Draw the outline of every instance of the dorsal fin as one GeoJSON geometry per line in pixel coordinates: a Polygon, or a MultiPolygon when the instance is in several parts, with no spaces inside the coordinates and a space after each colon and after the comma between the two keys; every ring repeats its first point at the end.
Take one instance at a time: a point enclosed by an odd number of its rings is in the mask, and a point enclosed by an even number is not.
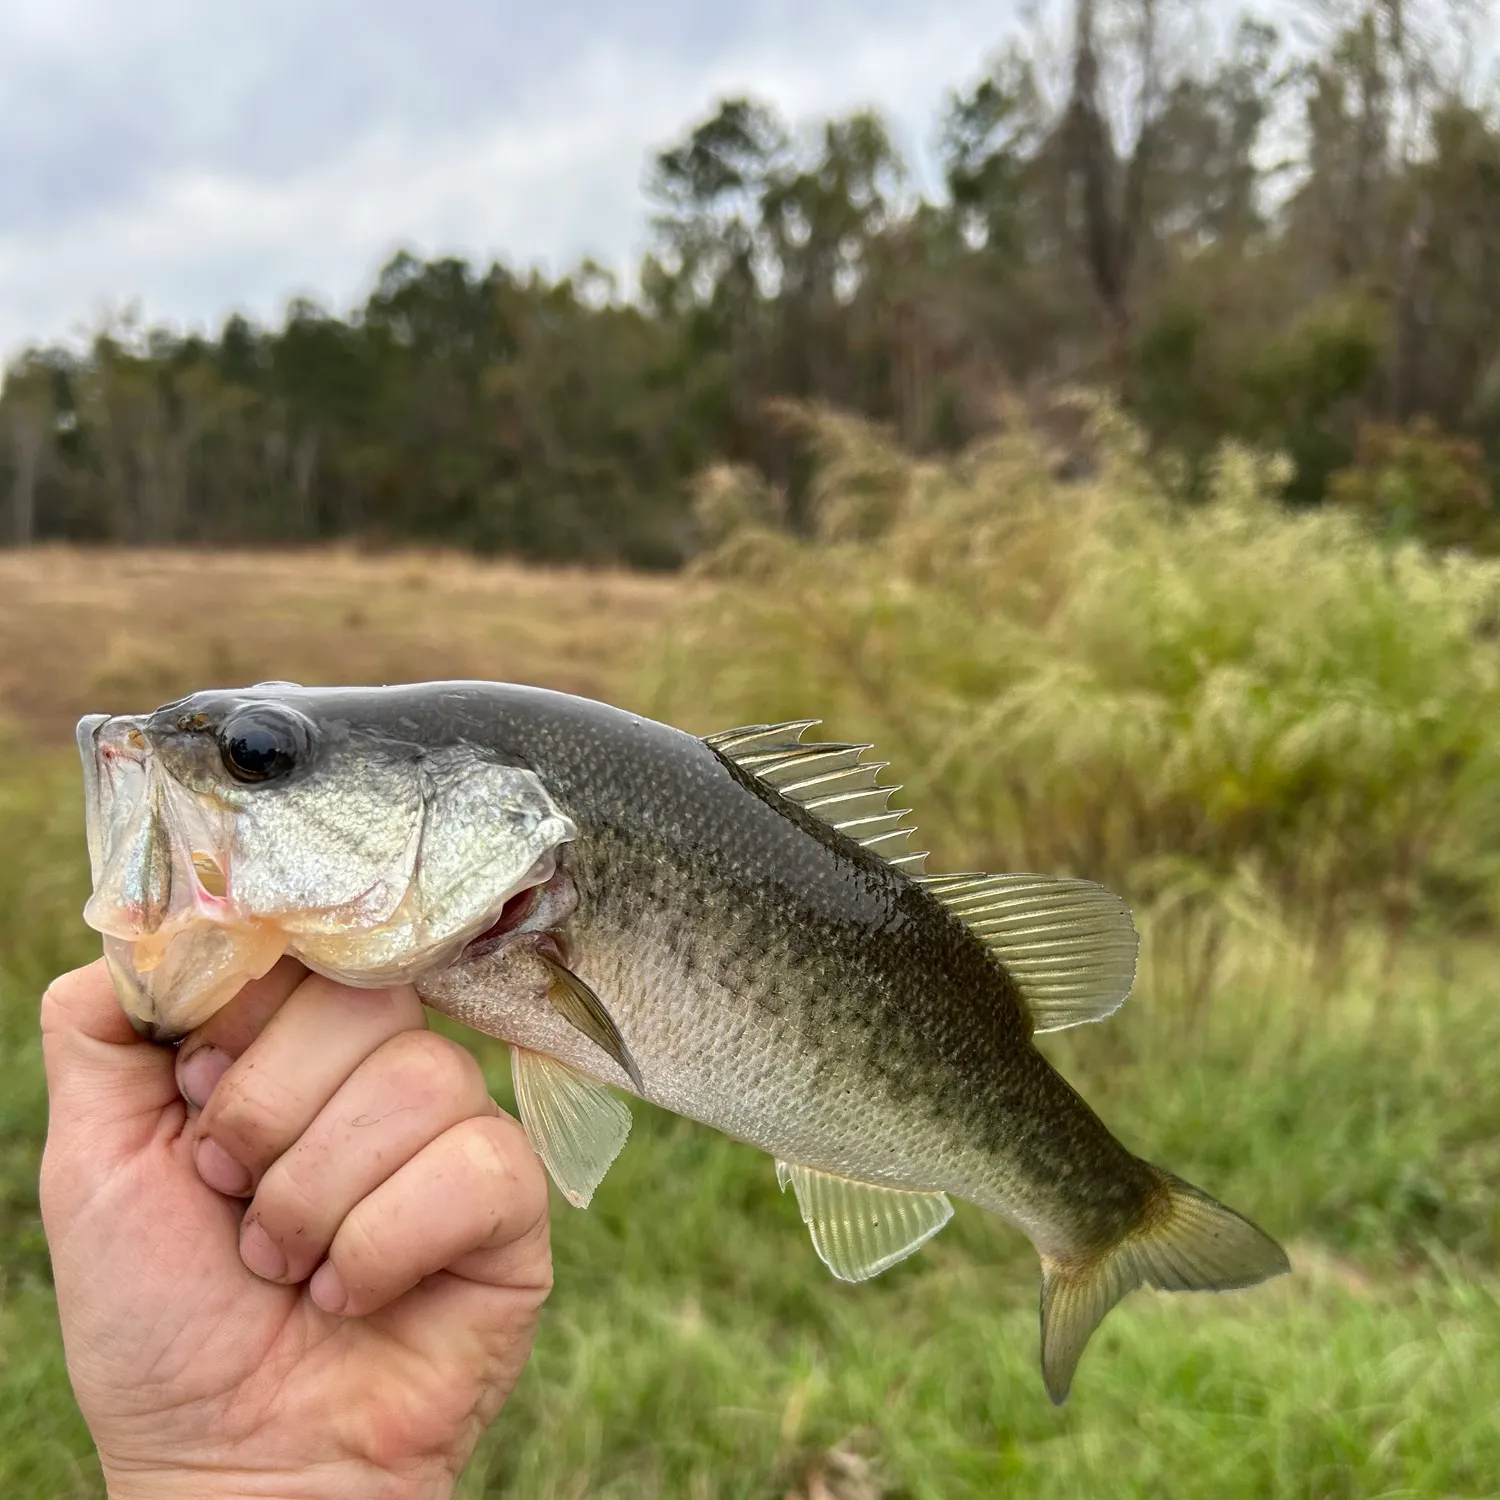
{"type": "Polygon", "coordinates": [[[879,784],[879,773],[889,763],[862,760],[871,744],[804,743],[800,737],[820,721],[810,720],[771,725],[748,726],[705,736],[703,742],[855,842],[885,858],[892,866],[914,874],[922,870],[927,852],[905,852],[905,843],[917,830],[904,822],[910,811],[889,809],[888,800],[900,786],[879,784]]]}
{"type": "Polygon", "coordinates": [[[741,727],[707,736],[703,742],[845,835],[904,870],[975,932],[1014,978],[1029,1009],[1036,1033],[1105,1019],[1122,1005],[1133,983],[1139,943],[1127,903],[1093,882],[1031,874],[920,874],[927,854],[898,852],[916,830],[903,822],[910,813],[887,807],[896,786],[882,786],[877,778],[887,763],[863,760],[870,744],[804,743],[801,736],[820,721],[806,720],[741,727]]]}
{"type": "Polygon", "coordinates": [[[1133,984],[1139,942],[1128,905],[1119,897],[1090,881],[1029,874],[967,874],[916,876],[921,885],[980,937],[1013,977],[1029,1008],[1037,1033],[1105,1019],[1122,1005],[1133,984]]]}

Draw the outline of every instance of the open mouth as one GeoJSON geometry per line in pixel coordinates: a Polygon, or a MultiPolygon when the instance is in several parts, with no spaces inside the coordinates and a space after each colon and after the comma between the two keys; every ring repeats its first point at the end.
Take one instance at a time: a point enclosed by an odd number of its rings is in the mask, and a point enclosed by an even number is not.
{"type": "Polygon", "coordinates": [[[122,1006],[140,1031],[162,1040],[180,1036],[213,1013],[246,983],[266,973],[286,949],[287,939],[267,924],[247,920],[233,910],[227,864],[211,850],[224,840],[192,800],[177,795],[154,761],[139,718],[98,716],[80,722],[78,740],[85,776],[86,825],[93,889],[84,911],[85,920],[102,935],[105,955],[122,1006]]]}
{"type": "MultiPolygon", "coordinates": [[[[295,822],[267,845],[265,809],[253,813],[173,773],[141,718],[94,716],[79,725],[78,742],[83,761],[92,885],[84,919],[101,934],[119,999],[138,1028],[157,1039],[177,1038],[204,1022],[247,983],[265,974],[284,953],[338,982],[372,988],[413,982],[434,969],[488,953],[523,932],[553,932],[577,904],[558,851],[577,831],[538,787],[519,790],[541,808],[496,829],[492,841],[474,850],[472,825],[461,822],[455,830],[475,857],[443,860],[452,846],[435,842],[436,858],[422,859],[432,810],[425,805],[410,832],[385,841],[393,851],[385,865],[370,861],[356,829],[348,834],[349,857],[341,860],[337,838],[321,853],[315,878],[293,887],[298,899],[285,902],[267,872],[279,872],[278,846],[295,862],[295,822]]],[[[454,819],[474,816],[462,804],[454,819]]]]}

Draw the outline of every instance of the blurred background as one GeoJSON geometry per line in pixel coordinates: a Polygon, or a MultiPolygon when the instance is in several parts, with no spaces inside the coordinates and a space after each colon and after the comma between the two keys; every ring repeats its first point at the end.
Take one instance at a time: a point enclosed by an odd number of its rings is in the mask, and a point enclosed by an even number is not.
{"type": "MultiPolygon", "coordinates": [[[[827,1279],[764,1157],[639,1105],[635,1135],[585,1215],[555,1201],[558,1280],[531,1370],[464,1479],[463,1495],[532,1497],[1451,1496],[1500,1495],[1500,738],[1500,19],[1483,0],[1338,0],[1246,10],[1207,0],[1060,0],[1025,9],[955,0],[540,7],[277,1],[210,14],[182,0],[20,2],[0,17],[0,968],[0,1493],[27,1498],[103,1495],[63,1369],[34,1187],[46,1116],[34,1011],[48,976],[93,954],[72,721],[85,711],[136,711],[211,683],[511,678],[611,699],[693,730],[820,715],[830,737],[875,741],[942,868],[1034,869],[1099,879],[1130,898],[1145,942],[1135,995],[1112,1021],[1046,1048],[1127,1144],[1241,1207],[1291,1246],[1293,1277],[1227,1298],[1132,1297],[1092,1342],[1067,1409],[1052,1409],[1037,1378],[1035,1258],[1020,1237],[968,1209],[920,1255],[860,1289],[827,1279]]],[[[469,1036],[505,1098],[504,1052],[469,1036]]]]}

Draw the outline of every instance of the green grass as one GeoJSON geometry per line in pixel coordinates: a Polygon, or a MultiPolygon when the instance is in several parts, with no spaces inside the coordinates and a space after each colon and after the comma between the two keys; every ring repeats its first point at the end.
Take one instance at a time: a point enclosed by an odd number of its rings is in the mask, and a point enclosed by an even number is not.
{"type": "MultiPolygon", "coordinates": [[[[970,1208],[915,1259],[863,1288],[839,1287],[823,1272],[767,1159],[680,1120],[637,1106],[634,1136],[586,1214],[554,1202],[557,1281],[530,1369],[464,1479],[465,1500],[483,1497],[880,1497],[1323,1497],[1500,1495],[1500,1232],[1493,1186],[1500,1177],[1500,1102],[1491,1081],[1500,1039],[1495,948],[1474,941],[1460,951],[1414,946],[1384,999],[1355,954],[1339,987],[1325,994],[1270,967],[1219,994],[1190,1029],[1178,997],[1148,985],[1109,1024],[1052,1040],[1051,1052],[1124,1140],[1250,1213],[1291,1245],[1295,1275],[1253,1292],[1217,1297],[1133,1296],[1108,1319],[1086,1354],[1068,1407],[1053,1409],[1038,1378],[1035,1259],[1020,1237],[970,1208]],[[842,1489],[817,1487],[830,1453],[849,1455],[842,1489]]],[[[10,761],[0,790],[0,1040],[0,1494],[8,1500],[69,1500],[103,1493],[66,1381],[34,1191],[45,1115],[34,1007],[46,976],[94,951],[77,914],[86,886],[73,766],[10,761]]],[[[501,1098],[509,1094],[503,1048],[476,1043],[501,1098]]]]}

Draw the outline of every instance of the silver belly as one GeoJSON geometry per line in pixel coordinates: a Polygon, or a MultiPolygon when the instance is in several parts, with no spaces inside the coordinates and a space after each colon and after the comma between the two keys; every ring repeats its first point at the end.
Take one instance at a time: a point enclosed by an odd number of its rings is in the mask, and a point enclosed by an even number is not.
{"type": "MultiPolygon", "coordinates": [[[[575,934],[570,940],[570,966],[607,1005],[641,1072],[646,1100],[785,1160],[866,1181],[912,1190],[944,1190],[1004,1214],[994,1195],[994,1164],[924,1114],[918,1103],[881,1098],[847,1061],[798,1031],[791,1022],[710,981],[700,967],[686,973],[672,946],[637,933],[630,942],[592,943],[575,934]]],[[[550,978],[529,952],[517,947],[471,960],[418,982],[418,991],[433,1008],[489,1036],[547,1055],[628,1093],[636,1092],[618,1064],[560,1016],[547,998],[550,978]]]]}

